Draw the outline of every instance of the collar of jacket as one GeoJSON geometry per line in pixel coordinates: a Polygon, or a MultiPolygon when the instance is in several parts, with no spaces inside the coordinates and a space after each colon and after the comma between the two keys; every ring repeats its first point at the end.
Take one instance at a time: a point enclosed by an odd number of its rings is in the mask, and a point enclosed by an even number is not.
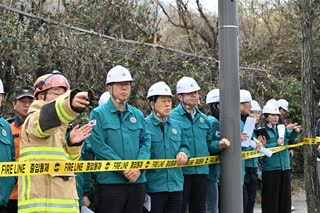
{"type": "Polygon", "coordinates": [[[14,126],[17,127],[22,125],[22,123],[18,115],[15,115],[14,120],[14,126]]]}
{"type": "MultiPolygon", "coordinates": [[[[116,108],[111,99],[110,98],[106,104],[105,104],[107,108],[109,108],[112,113],[117,113],[119,110],[116,108]]],[[[127,102],[125,106],[126,110],[124,112],[128,111],[129,112],[132,114],[133,112],[133,110],[131,106],[130,106],[127,102]]]]}
{"type": "MultiPolygon", "coordinates": [[[[180,114],[181,115],[186,115],[184,114],[188,113],[183,107],[181,103],[179,103],[179,105],[177,107],[180,114]]],[[[197,107],[194,107],[194,108],[196,112],[194,115],[195,118],[196,116],[199,111],[197,107]]]]}
{"type": "MultiPolygon", "coordinates": [[[[160,124],[161,122],[159,119],[158,120],[152,112],[151,115],[151,119],[152,123],[156,126],[160,124]]],[[[171,116],[168,116],[166,121],[164,122],[161,123],[167,123],[170,124],[172,120],[170,117],[171,116]]]]}

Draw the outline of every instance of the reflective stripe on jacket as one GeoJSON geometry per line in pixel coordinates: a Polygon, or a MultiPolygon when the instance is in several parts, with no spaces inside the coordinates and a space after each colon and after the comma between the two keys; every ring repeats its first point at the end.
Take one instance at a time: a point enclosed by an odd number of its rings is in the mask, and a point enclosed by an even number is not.
{"type": "MultiPolygon", "coordinates": [[[[24,124],[21,134],[21,138],[20,161],[53,161],[58,160],[60,161],[75,160],[79,159],[82,146],[80,144],[69,146],[65,138],[68,123],[74,119],[78,114],[70,107],[70,91],[59,97],[56,101],[48,103],[44,101],[38,100],[33,102],[29,109],[29,114],[24,124]]],[[[18,182],[19,186],[18,191],[18,206],[19,212],[79,212],[77,191],[76,190],[76,182],[73,174],[66,174],[62,175],[51,175],[23,176],[18,178],[18,182]],[[68,176],[68,178],[62,178],[62,176],[68,176]]]]}

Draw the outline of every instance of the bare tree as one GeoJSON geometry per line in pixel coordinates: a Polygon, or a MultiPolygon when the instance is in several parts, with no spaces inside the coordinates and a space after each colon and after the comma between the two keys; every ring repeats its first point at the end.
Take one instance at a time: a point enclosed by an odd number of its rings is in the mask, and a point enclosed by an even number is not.
{"type": "MultiPolygon", "coordinates": [[[[298,0],[298,6],[301,13],[301,22],[302,44],[302,64],[301,68],[302,84],[302,106],[305,106],[302,112],[304,131],[305,129],[305,137],[309,138],[313,138],[315,136],[314,125],[315,121],[314,116],[314,103],[315,101],[313,97],[313,62],[312,34],[313,18],[313,7],[314,0],[298,0]]],[[[317,173],[317,167],[315,158],[317,150],[315,146],[304,146],[304,165],[305,189],[308,211],[310,213],[314,213],[319,212],[320,204],[319,195],[320,197],[320,188],[317,173]]]]}
{"type": "Polygon", "coordinates": [[[158,4],[167,18],[169,23],[171,23],[174,27],[178,28],[183,29],[185,33],[188,40],[188,45],[190,50],[194,53],[200,52],[204,50],[211,50],[210,54],[213,52],[215,58],[217,55],[218,49],[217,38],[218,34],[217,25],[217,18],[215,15],[209,16],[204,9],[199,0],[196,0],[196,11],[190,10],[188,5],[189,1],[180,0],[176,0],[175,12],[172,14],[170,14],[162,3],[158,4]]]}

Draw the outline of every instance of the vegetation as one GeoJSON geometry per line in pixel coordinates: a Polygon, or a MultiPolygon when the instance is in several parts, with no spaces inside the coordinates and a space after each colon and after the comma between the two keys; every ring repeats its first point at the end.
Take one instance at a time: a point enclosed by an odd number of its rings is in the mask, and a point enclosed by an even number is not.
{"type": "MultiPolygon", "coordinates": [[[[12,105],[13,95],[16,86],[24,84],[31,85],[37,77],[56,69],[62,72],[70,81],[72,87],[90,91],[94,97],[92,107],[96,107],[99,96],[105,89],[106,72],[115,65],[120,64],[129,68],[135,81],[131,103],[147,114],[146,94],[150,85],[161,80],[166,81],[174,92],[176,82],[183,76],[192,76],[199,82],[201,88],[201,109],[206,110],[204,102],[206,93],[211,89],[218,87],[218,20],[216,15],[205,10],[200,1],[196,0],[196,9],[191,10],[186,0],[176,0],[174,5],[167,5],[158,0],[121,0],[71,1],[60,1],[59,9],[52,11],[45,1],[26,1],[25,5],[19,5],[17,0],[0,0],[0,3],[14,7],[37,16],[32,18],[0,7],[0,79],[4,80],[6,95],[4,104],[0,112],[5,118],[13,115],[12,105]],[[173,51],[167,48],[158,48],[158,44],[182,51],[173,51]],[[82,31],[67,26],[79,27],[89,32],[82,31]],[[145,41],[156,46],[145,45],[145,41]]],[[[290,102],[289,120],[302,124],[303,115],[301,106],[305,107],[306,102],[302,106],[302,77],[301,72],[302,64],[301,37],[301,2],[296,0],[241,0],[238,5],[239,13],[240,68],[241,87],[250,90],[261,105],[271,98],[284,98],[290,102]]],[[[313,62],[310,72],[313,74],[311,90],[313,97],[308,104],[316,108],[320,98],[320,65],[317,59],[320,54],[319,29],[319,19],[313,18],[312,30],[313,34],[311,38],[313,50],[311,58],[313,62]]],[[[295,171],[303,172],[303,161],[296,157],[293,163],[295,171]]],[[[312,16],[317,17],[320,11],[317,1],[313,1],[312,16]]],[[[316,111],[310,123],[320,116],[316,111]]],[[[304,157],[299,150],[297,156],[304,157]]]]}

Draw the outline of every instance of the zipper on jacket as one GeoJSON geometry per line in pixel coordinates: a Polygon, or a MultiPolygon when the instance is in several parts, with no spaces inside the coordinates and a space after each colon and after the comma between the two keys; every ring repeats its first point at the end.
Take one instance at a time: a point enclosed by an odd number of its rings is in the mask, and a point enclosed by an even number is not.
{"type": "MultiPolygon", "coordinates": [[[[165,135],[166,137],[165,131],[165,127],[163,123],[161,121],[159,125],[161,130],[163,134],[163,140],[164,144],[163,142],[164,152],[164,159],[167,159],[166,152],[166,139],[165,135]]],[[[169,188],[169,169],[166,169],[167,173],[166,171],[167,179],[168,190],[170,191],[169,188]]]]}
{"type": "Polygon", "coordinates": [[[122,126],[122,120],[124,116],[125,115],[122,116],[120,111],[117,111],[117,115],[119,119],[120,123],[120,132],[122,141],[123,151],[124,159],[122,160],[125,160],[126,159],[125,154],[125,150],[123,137],[122,126]]]}

